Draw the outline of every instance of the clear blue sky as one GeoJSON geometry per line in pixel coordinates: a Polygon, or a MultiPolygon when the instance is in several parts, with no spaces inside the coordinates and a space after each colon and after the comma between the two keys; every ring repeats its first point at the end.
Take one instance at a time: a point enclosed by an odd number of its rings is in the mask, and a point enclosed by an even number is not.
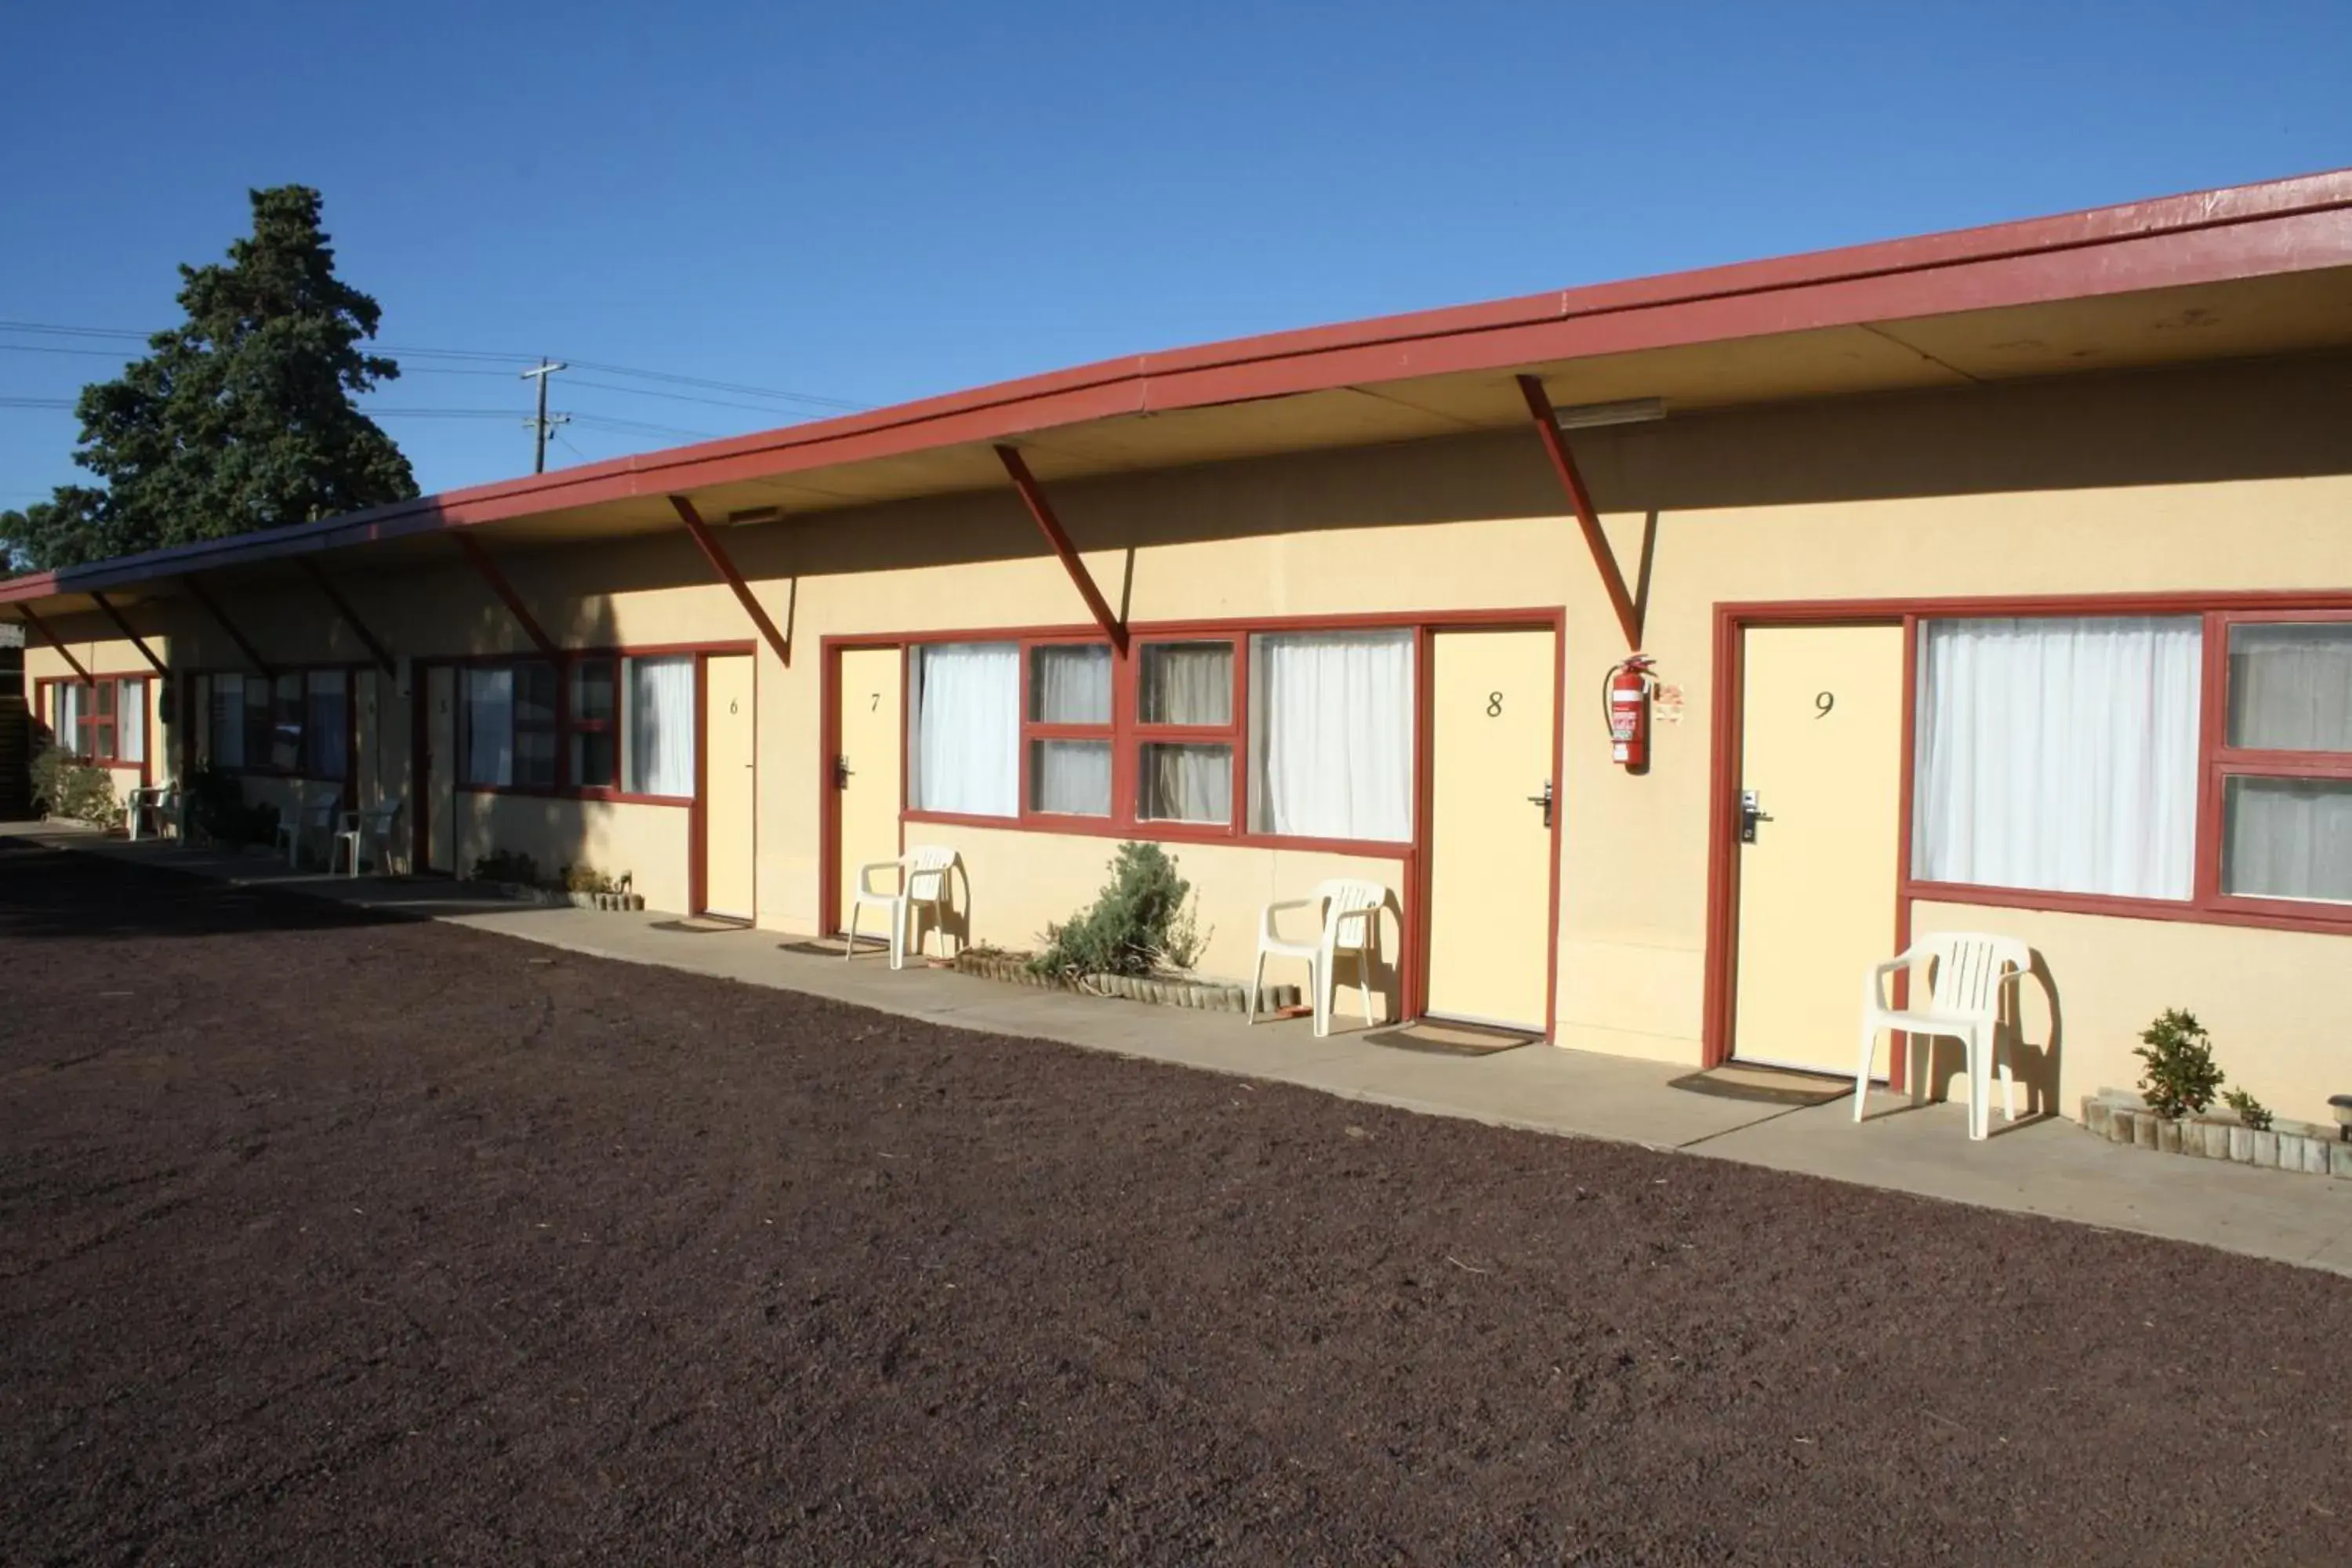
{"type": "MultiPolygon", "coordinates": [[[[215,258],[245,226],[247,187],[298,181],[322,188],[343,275],[381,300],[387,344],[574,358],[876,405],[1139,350],[1973,224],[2352,164],[2352,3],[2311,3],[1632,4],[1076,5],[463,5],[130,4],[15,5],[0,19],[0,321],[148,331],[174,320],[175,263],[215,258]]],[[[415,373],[372,399],[432,490],[528,470],[527,389],[493,362],[399,355],[415,373]],[[511,409],[515,419],[393,416],[391,409],[511,409]]],[[[71,477],[72,416],[5,400],[70,396],[131,344],[0,330],[0,505],[20,505],[71,477]]],[[[579,415],[558,464],[676,442],[596,418],[720,435],[784,424],[794,405],[759,397],[760,412],[576,384],[730,395],[583,372],[555,403],[579,415]]]]}

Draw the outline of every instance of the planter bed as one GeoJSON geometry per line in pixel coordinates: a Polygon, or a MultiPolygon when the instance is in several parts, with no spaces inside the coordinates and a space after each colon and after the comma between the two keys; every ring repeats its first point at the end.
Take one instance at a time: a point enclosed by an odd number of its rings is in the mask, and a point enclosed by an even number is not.
{"type": "MultiPolygon", "coordinates": [[[[1246,1011],[1247,984],[1185,976],[1143,977],[1096,974],[1079,980],[1035,973],[1028,968],[1029,955],[968,950],[958,953],[950,965],[958,972],[997,981],[1042,988],[1067,990],[1153,1004],[1212,1011],[1240,1013],[1246,1011]]],[[[1294,984],[1268,984],[1262,989],[1261,1012],[1301,1006],[1301,989],[1294,984]]]]}
{"type": "Polygon", "coordinates": [[[2255,1131],[2231,1116],[2199,1115],[2172,1121],[2150,1110],[2136,1096],[2113,1089],[2084,1097],[2083,1121],[2086,1131],[2115,1142],[2161,1152],[2231,1162],[2264,1168],[2352,1179],[2352,1143],[2342,1141],[2336,1127],[2278,1119],[2269,1130],[2255,1131]]]}

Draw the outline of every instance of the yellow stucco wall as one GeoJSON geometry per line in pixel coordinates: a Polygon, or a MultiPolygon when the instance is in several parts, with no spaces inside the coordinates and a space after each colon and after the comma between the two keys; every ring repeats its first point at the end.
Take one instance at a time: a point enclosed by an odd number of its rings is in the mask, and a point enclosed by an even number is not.
{"type": "MultiPolygon", "coordinates": [[[[1698,1058],[1704,987],[1713,616],[1720,602],[2352,585],[2352,436],[2339,414],[2348,364],[2339,357],[2066,380],[1676,418],[1572,437],[1628,575],[1646,580],[1647,647],[1687,698],[1681,724],[1658,727],[1650,773],[1632,778],[1609,763],[1594,689],[1623,647],[1579,535],[1531,435],[1521,430],[1050,486],[1058,510],[1108,596],[1135,621],[1565,606],[1568,628],[1558,1034],[1562,1044],[1691,1063],[1698,1058]]],[[[1084,623],[1076,595],[1008,489],[730,530],[726,542],[794,646],[791,668],[759,649],[759,920],[803,932],[820,924],[820,637],[1084,623]]],[[[1921,909],[1916,922],[2017,930],[2044,947],[2066,1001],[2060,1110],[2088,1087],[2131,1080],[2130,1037],[2162,1005],[2189,1005],[2213,1024],[2231,1069],[2286,1115],[2317,1116],[2335,1088],[2322,1026],[2352,939],[2084,916],[1921,909]]],[[[749,639],[752,628],[683,537],[658,535],[564,549],[493,541],[502,565],[551,632],[572,647],[749,639]]],[[[954,842],[972,863],[978,935],[1018,946],[1091,897],[1115,839],[915,825],[908,840],[954,842]]],[[[395,650],[416,657],[530,651],[509,616],[462,563],[346,574],[345,592],[395,650]]],[[[686,812],[671,808],[478,805],[470,829],[630,870],[656,908],[684,903],[686,812]]],[[[1217,932],[1204,968],[1244,973],[1257,904],[1329,873],[1317,857],[1187,845],[1176,850],[1217,932]]],[[[255,641],[283,662],[364,657],[314,593],[245,593],[236,609],[255,641]]],[[[170,625],[173,662],[234,666],[237,657],[202,617],[182,615],[170,625]]],[[[93,647],[92,668],[135,669],[135,654],[93,647]]],[[[383,728],[383,754],[405,753],[405,725],[383,728]]],[[[1392,880],[1396,861],[1352,866],[1392,880]]]]}

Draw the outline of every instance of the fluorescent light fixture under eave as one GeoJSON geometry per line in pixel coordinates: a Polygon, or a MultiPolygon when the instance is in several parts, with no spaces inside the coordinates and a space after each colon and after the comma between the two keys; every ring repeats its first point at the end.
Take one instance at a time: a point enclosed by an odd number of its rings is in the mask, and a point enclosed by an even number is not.
{"type": "Polygon", "coordinates": [[[780,521],[782,514],[778,507],[771,505],[735,510],[726,513],[723,526],[735,526],[780,521]]]}
{"type": "Polygon", "coordinates": [[[1656,421],[1666,417],[1668,410],[1664,397],[1650,397],[1563,407],[1555,410],[1556,424],[1563,430],[1656,421]]]}

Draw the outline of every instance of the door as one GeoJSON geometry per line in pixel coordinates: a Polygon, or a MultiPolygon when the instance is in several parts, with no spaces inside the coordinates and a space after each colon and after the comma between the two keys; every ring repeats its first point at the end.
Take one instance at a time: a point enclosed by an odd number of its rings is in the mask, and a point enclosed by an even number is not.
{"type": "MultiPolygon", "coordinates": [[[[1739,790],[1755,797],[1752,827],[1745,813],[1738,848],[1738,905],[1733,1054],[1743,1060],[1843,1074],[1854,1071],[1862,976],[1870,964],[1894,956],[1899,846],[1904,642],[1900,626],[1751,628],[1745,633],[1739,790]]],[[[1876,1075],[1885,1076],[1888,1041],[1882,1033],[1876,1075]]]]}
{"type": "Polygon", "coordinates": [[[839,750],[835,759],[837,864],[833,929],[842,929],[862,865],[895,858],[900,853],[899,816],[901,805],[903,657],[898,647],[845,649],[838,656],[835,698],[839,750]]]}
{"type": "Polygon", "coordinates": [[[1552,842],[1549,800],[1553,779],[1555,637],[1549,631],[1442,631],[1433,637],[1430,666],[1431,854],[1427,1013],[1545,1032],[1548,1026],[1552,842]]]}
{"type": "Polygon", "coordinates": [[[451,666],[436,665],[425,671],[425,790],[419,805],[427,824],[427,868],[434,872],[456,873],[456,671],[451,666]]]}
{"type": "Polygon", "coordinates": [[[701,726],[703,842],[703,911],[749,921],[754,914],[756,762],[755,756],[753,658],[748,654],[708,657],[704,664],[701,726]]]}

